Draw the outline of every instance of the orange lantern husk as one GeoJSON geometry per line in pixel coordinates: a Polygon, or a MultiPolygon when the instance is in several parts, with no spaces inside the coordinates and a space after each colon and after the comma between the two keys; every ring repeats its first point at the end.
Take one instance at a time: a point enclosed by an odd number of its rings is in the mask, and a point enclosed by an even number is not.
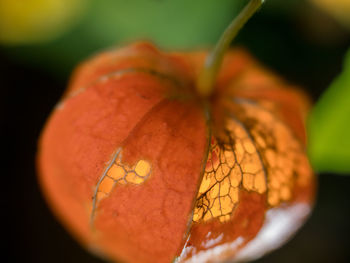
{"type": "Polygon", "coordinates": [[[87,61],[77,69],[67,91],[49,119],[41,136],[38,157],[39,177],[42,188],[52,210],[72,234],[88,249],[111,260],[133,262],[215,262],[231,259],[243,260],[256,258],[284,243],[302,224],[310,212],[315,193],[315,180],[305,153],[306,138],[304,124],[309,105],[307,97],[299,90],[290,86],[255,62],[245,51],[237,49],[227,53],[219,73],[213,95],[205,100],[196,94],[195,81],[204,62],[206,52],[180,53],[163,53],[149,43],[138,43],[119,49],[105,52],[87,61]],[[264,231],[274,231],[274,238],[264,236],[264,231]],[[281,228],[273,230],[275,224],[281,228]]]}

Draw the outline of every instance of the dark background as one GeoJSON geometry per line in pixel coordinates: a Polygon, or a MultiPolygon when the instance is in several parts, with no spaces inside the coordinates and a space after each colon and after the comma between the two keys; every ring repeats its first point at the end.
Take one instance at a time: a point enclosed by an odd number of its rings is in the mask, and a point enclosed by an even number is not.
{"type": "MultiPolygon", "coordinates": [[[[35,164],[38,137],[47,117],[64,90],[69,77],[66,73],[56,73],[46,68],[11,56],[16,51],[0,46],[0,83],[1,93],[0,114],[1,122],[2,162],[4,166],[1,177],[1,199],[2,239],[6,241],[0,262],[103,262],[83,250],[66,232],[52,215],[42,196],[37,183],[35,164]]],[[[239,36],[235,44],[243,45],[255,55],[263,63],[293,83],[303,86],[315,101],[341,71],[343,57],[350,44],[350,33],[330,18],[319,14],[314,14],[320,22],[315,24],[313,14],[304,15],[301,9],[297,16],[289,17],[260,13],[252,19],[239,36]]],[[[310,219],[291,241],[282,248],[258,261],[260,262],[350,262],[349,236],[350,232],[349,208],[350,196],[350,177],[332,174],[319,174],[318,196],[314,211],[310,219]]]]}

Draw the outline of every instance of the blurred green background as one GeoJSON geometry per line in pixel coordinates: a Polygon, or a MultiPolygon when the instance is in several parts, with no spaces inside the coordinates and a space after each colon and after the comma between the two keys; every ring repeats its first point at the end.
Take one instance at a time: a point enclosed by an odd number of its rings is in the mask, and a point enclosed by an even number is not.
{"type": "MultiPolygon", "coordinates": [[[[213,45],[227,25],[245,4],[246,0],[42,0],[0,0],[0,40],[1,134],[6,152],[4,178],[5,197],[0,200],[5,212],[4,225],[9,226],[5,233],[6,244],[4,256],[5,262],[102,262],[79,247],[53,218],[41,196],[35,178],[35,158],[37,139],[49,113],[64,91],[72,70],[79,62],[104,49],[117,46],[136,40],[151,40],[164,50],[189,50],[213,45]]],[[[315,104],[309,123],[310,155],[316,169],[320,171],[318,200],[313,215],[301,232],[283,248],[257,262],[349,262],[350,254],[347,244],[350,233],[348,219],[350,215],[349,202],[350,177],[335,174],[350,175],[350,52],[345,63],[345,55],[350,46],[350,0],[266,0],[266,4],[246,25],[232,45],[245,47],[262,63],[292,83],[303,87],[311,96],[315,104]]]]}

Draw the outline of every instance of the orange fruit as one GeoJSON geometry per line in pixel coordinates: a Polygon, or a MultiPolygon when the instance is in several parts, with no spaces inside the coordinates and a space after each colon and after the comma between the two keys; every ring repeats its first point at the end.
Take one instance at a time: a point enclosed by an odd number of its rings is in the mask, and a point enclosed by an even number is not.
{"type": "Polygon", "coordinates": [[[75,73],[67,91],[49,119],[40,139],[38,162],[41,186],[53,211],[70,232],[88,249],[111,260],[130,262],[216,262],[232,259],[238,260],[256,258],[282,244],[301,226],[311,209],[315,188],[315,180],[305,153],[305,135],[304,122],[308,109],[308,99],[304,94],[263,68],[243,50],[232,50],[227,53],[217,79],[213,95],[203,99],[196,93],[195,82],[206,56],[206,51],[182,53],[163,53],[149,43],[139,43],[100,54],[81,65],[75,73]]]}

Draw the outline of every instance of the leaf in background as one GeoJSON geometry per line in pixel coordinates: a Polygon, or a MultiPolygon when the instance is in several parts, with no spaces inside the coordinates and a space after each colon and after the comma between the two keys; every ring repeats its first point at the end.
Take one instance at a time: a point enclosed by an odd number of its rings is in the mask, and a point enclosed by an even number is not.
{"type": "Polygon", "coordinates": [[[320,172],[327,172],[350,173],[350,48],[347,53],[342,74],[336,79],[322,96],[314,108],[309,120],[309,153],[311,161],[315,169],[320,172]]]}
{"type": "Polygon", "coordinates": [[[13,45],[35,43],[46,42],[58,37],[76,23],[83,13],[86,2],[86,0],[27,0],[23,1],[13,0],[0,0],[0,43],[7,45],[13,45]]]}
{"type": "Polygon", "coordinates": [[[56,41],[48,44],[7,49],[10,54],[20,59],[24,59],[43,67],[66,74],[79,62],[92,54],[108,47],[114,46],[121,42],[144,39],[151,40],[163,48],[180,49],[186,49],[213,44],[227,25],[243,6],[245,0],[171,0],[90,0],[90,5],[82,23],[73,30],[56,41]]]}
{"type": "Polygon", "coordinates": [[[244,3],[244,0],[222,0],[218,1],[208,0],[131,0],[127,1],[123,0],[103,0],[103,1],[93,1],[93,11],[89,19],[89,27],[98,38],[102,39],[110,45],[117,41],[133,40],[146,38],[154,41],[163,47],[172,48],[187,48],[204,44],[213,43],[220,35],[223,30],[244,3]]]}

